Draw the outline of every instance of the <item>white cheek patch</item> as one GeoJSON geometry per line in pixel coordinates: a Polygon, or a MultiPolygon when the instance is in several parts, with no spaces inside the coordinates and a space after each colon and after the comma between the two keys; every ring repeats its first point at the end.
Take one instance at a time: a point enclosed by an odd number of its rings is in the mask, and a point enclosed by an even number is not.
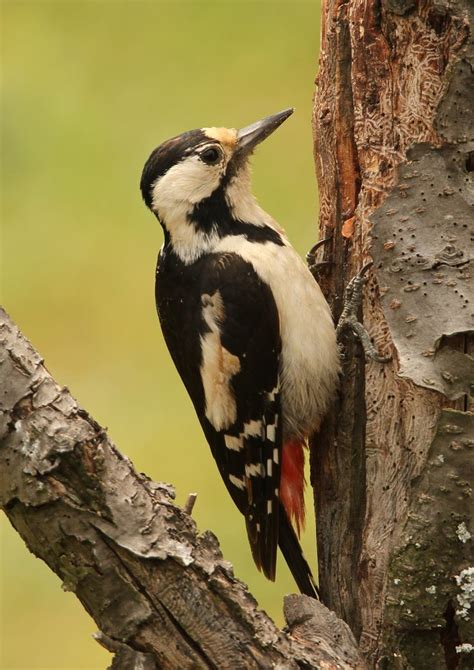
{"type": "Polygon", "coordinates": [[[209,234],[196,230],[189,218],[196,203],[209,197],[220,184],[222,166],[207,166],[196,155],[191,155],[171,168],[167,173],[157,180],[153,187],[152,198],[152,208],[169,231],[174,250],[184,263],[189,264],[193,262],[204,253],[208,252],[218,240],[218,236],[214,233],[209,234]]]}
{"type": "MultiPolygon", "coordinates": [[[[203,317],[210,331],[201,337],[202,364],[200,369],[206,404],[206,417],[217,432],[228,428],[235,422],[237,415],[236,401],[230,385],[232,377],[240,371],[240,360],[222,346],[220,327],[225,317],[223,301],[218,290],[212,295],[206,294],[202,296],[202,311],[203,317]]],[[[236,443],[232,443],[232,448],[238,447],[236,443]]]]}
{"type": "Polygon", "coordinates": [[[219,184],[221,176],[221,165],[209,166],[202,162],[197,155],[191,155],[169,169],[162,177],[158,179],[153,187],[152,196],[152,205],[154,210],[166,214],[178,204],[186,203],[191,211],[193,205],[210,196],[219,184]]]}

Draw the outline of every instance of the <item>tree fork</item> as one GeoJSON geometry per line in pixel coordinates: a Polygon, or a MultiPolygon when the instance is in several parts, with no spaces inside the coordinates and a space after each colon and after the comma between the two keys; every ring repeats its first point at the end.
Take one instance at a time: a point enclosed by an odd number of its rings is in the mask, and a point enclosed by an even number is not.
{"type": "Polygon", "coordinates": [[[473,301],[469,250],[472,246],[474,119],[474,9],[470,0],[348,0],[324,0],[321,51],[313,118],[315,157],[320,196],[320,237],[332,239],[324,248],[325,265],[320,282],[337,318],[341,311],[344,286],[369,259],[375,262],[365,295],[363,320],[379,352],[394,356],[391,364],[365,363],[358,344],[345,337],[343,378],[336,409],[312,444],[312,483],[315,490],[320,584],[324,601],[349,623],[371,668],[467,668],[472,659],[463,643],[473,639],[473,625],[462,605],[473,547],[469,529],[473,469],[468,460],[473,445],[474,429],[469,395],[474,377],[472,357],[473,301]]]}

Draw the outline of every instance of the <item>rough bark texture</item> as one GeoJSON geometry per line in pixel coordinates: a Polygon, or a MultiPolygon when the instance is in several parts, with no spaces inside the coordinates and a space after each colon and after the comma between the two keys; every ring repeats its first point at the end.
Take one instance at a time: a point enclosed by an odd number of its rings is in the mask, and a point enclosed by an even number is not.
{"type": "Polygon", "coordinates": [[[394,355],[391,364],[364,363],[359,346],[347,338],[343,380],[337,406],[312,451],[312,478],[316,493],[320,581],[324,601],[349,623],[371,667],[431,669],[474,667],[472,610],[464,605],[473,597],[472,506],[474,427],[469,398],[473,383],[472,334],[474,327],[472,279],[474,132],[474,6],[471,0],[325,0],[320,65],[314,111],[315,156],[320,190],[320,236],[333,238],[325,248],[325,260],[331,261],[321,281],[338,317],[344,285],[369,258],[375,263],[365,295],[364,321],[379,351],[394,355]]]}
{"type": "Polygon", "coordinates": [[[328,669],[365,668],[348,626],[321,604],[305,596],[288,596],[285,602],[286,631],[281,632],[258,606],[242,582],[234,577],[231,565],[223,560],[216,538],[208,531],[198,536],[193,519],[174,504],[171,486],[155,483],[134,470],[129,460],[120,454],[99,425],[77,404],[67,389],[58,386],[42,364],[41,358],[0,308],[0,505],[31,551],[46,562],[62,581],[65,589],[73,591],[99,626],[98,641],[114,653],[113,670],[197,669],[277,668],[291,670],[315,668],[328,669]]]}

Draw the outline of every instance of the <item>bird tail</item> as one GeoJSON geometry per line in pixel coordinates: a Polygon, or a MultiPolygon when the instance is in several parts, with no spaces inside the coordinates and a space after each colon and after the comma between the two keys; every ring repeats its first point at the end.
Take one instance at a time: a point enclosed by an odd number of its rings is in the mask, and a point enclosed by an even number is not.
{"type": "Polygon", "coordinates": [[[284,507],[280,503],[279,516],[279,546],[291,572],[301,593],[319,600],[320,599],[318,587],[315,582],[310,568],[304,556],[295,531],[289,520],[284,507]]]}

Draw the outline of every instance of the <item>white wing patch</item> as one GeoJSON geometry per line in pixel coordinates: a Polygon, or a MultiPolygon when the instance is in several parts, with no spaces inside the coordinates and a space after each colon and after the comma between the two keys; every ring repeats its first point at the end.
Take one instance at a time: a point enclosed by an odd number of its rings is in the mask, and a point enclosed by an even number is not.
{"type": "Polygon", "coordinates": [[[244,428],[243,435],[246,437],[254,436],[255,437],[262,437],[264,433],[263,432],[263,422],[260,420],[251,420],[247,423],[244,423],[244,428]]]}
{"type": "Polygon", "coordinates": [[[213,295],[205,294],[201,297],[203,317],[210,331],[201,337],[202,362],[200,368],[206,403],[206,417],[217,432],[228,428],[235,422],[237,414],[236,401],[230,386],[230,379],[240,371],[240,362],[237,356],[233,355],[222,345],[220,327],[224,320],[225,316],[223,300],[218,290],[213,295]]]}
{"type": "Polygon", "coordinates": [[[267,461],[267,476],[271,477],[272,475],[272,461],[273,460],[269,459],[267,461]]]}
{"type": "Polygon", "coordinates": [[[246,488],[244,480],[235,476],[231,474],[229,474],[229,480],[233,485],[242,490],[246,488]]]}
{"type": "MultiPolygon", "coordinates": [[[[269,441],[275,443],[277,435],[277,429],[279,421],[277,413],[274,417],[274,423],[265,426],[263,420],[251,420],[243,425],[244,430],[237,435],[224,434],[224,442],[227,449],[238,452],[244,448],[245,439],[250,437],[265,438],[269,441]]],[[[267,394],[268,400],[274,402],[279,392],[278,385],[273,391],[267,394]]],[[[278,465],[278,448],[274,448],[273,452],[274,456],[274,462],[278,465]]]]}
{"type": "Polygon", "coordinates": [[[258,463],[254,464],[246,464],[245,467],[245,475],[248,479],[248,477],[253,477],[258,476],[263,477],[265,476],[265,472],[262,463],[258,463]]]}
{"type": "Polygon", "coordinates": [[[277,396],[277,395],[280,391],[279,385],[277,385],[272,391],[267,394],[269,401],[274,402],[277,396]]]}
{"type": "Polygon", "coordinates": [[[239,437],[228,435],[227,434],[224,436],[225,446],[230,450],[235,451],[239,451],[243,449],[243,442],[240,436],[239,437]]]}
{"type": "Polygon", "coordinates": [[[272,442],[275,442],[276,438],[276,425],[267,425],[266,430],[266,435],[268,440],[272,442]]]}

